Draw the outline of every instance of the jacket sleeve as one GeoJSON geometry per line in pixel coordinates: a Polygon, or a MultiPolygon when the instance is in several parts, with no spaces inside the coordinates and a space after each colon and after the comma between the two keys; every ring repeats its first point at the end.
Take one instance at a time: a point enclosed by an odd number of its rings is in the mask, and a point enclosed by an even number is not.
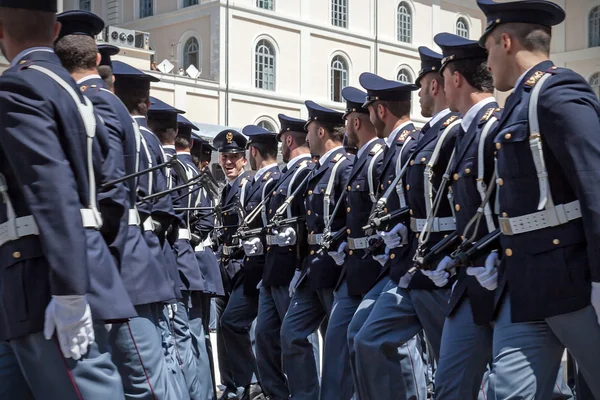
{"type": "Polygon", "coordinates": [[[0,145],[10,167],[14,171],[29,208],[38,226],[42,249],[50,267],[50,290],[53,295],[81,295],[87,293],[89,286],[89,278],[87,260],[86,236],[82,222],[80,210],[82,206],[78,193],[75,177],[61,145],[61,136],[82,134],[78,132],[59,132],[53,104],[18,76],[5,76],[0,79],[0,145]]]}

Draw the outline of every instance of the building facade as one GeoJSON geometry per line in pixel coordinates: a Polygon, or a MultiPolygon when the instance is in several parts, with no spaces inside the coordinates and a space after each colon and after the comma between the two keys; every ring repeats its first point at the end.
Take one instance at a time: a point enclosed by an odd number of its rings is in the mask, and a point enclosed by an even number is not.
{"type": "MultiPolygon", "coordinates": [[[[169,73],[154,72],[162,81],[153,85],[152,95],[187,111],[186,117],[200,124],[205,136],[213,136],[224,126],[239,128],[248,124],[260,124],[272,130],[278,130],[277,113],[284,113],[296,117],[307,117],[303,101],[310,99],[326,106],[340,110],[344,108],[341,89],[348,85],[360,87],[358,79],[361,72],[370,71],[390,79],[413,83],[420,66],[417,48],[423,45],[438,50],[433,41],[434,34],[447,31],[475,40],[480,36],[486,21],[473,0],[62,0],[64,9],[88,9],[103,17],[108,25],[149,33],[149,49],[124,48],[118,57],[148,71],[152,60],[159,64],[165,59],[175,68],[169,73]],[[192,74],[183,72],[193,65],[192,74]]],[[[600,0],[554,0],[567,10],[567,20],[553,30],[552,58],[558,65],[571,68],[583,75],[600,95],[600,0]]],[[[417,92],[413,96],[412,118],[419,126],[425,122],[420,113],[417,92]]],[[[501,101],[507,96],[498,94],[501,101]]]]}

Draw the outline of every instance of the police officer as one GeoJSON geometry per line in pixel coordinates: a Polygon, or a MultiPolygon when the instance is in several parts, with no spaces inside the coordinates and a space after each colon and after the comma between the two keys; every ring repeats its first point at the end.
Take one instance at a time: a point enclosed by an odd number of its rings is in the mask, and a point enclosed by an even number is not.
{"type": "Polygon", "coordinates": [[[98,47],[98,51],[101,55],[100,63],[98,66],[98,73],[103,80],[106,88],[112,92],[114,92],[114,76],[112,72],[112,62],[111,57],[118,54],[120,50],[117,46],[115,46],[108,44],[99,44],[98,47]]]}
{"type": "MultiPolygon", "coordinates": [[[[166,361],[168,370],[172,374],[171,389],[185,398],[187,384],[184,379],[172,332],[169,316],[165,314],[165,303],[174,304],[181,295],[179,287],[175,285],[175,279],[179,282],[177,270],[173,254],[163,251],[164,236],[157,227],[158,223],[153,220],[171,220],[174,213],[170,196],[163,196],[149,200],[145,198],[167,188],[166,179],[163,171],[149,169],[161,164],[156,154],[161,152],[158,141],[146,126],[146,116],[150,103],[150,83],[159,80],[120,61],[113,61],[113,74],[115,78],[115,93],[125,105],[133,119],[140,133],[137,157],[141,174],[137,180],[137,189],[138,197],[136,205],[140,218],[144,239],[149,251],[148,262],[156,263],[156,270],[162,271],[165,299],[163,303],[158,302],[153,305],[153,321],[157,324],[161,335],[162,355],[166,361]],[[151,150],[152,143],[155,150],[151,150]]],[[[145,390],[141,393],[152,393],[154,386],[137,384],[135,390],[145,390]]]]}
{"type": "Polygon", "coordinates": [[[136,316],[108,249],[99,230],[101,220],[95,196],[96,179],[101,183],[113,172],[94,157],[94,171],[89,146],[93,139],[95,148],[108,137],[94,113],[92,107],[80,94],[76,85],[53,52],[52,43],[59,29],[55,19],[56,1],[34,1],[25,3],[3,0],[0,4],[0,49],[12,65],[0,78],[0,126],[2,131],[0,171],[3,205],[1,213],[0,258],[4,264],[0,282],[3,291],[1,333],[2,370],[0,396],[4,398],[48,397],[70,399],[99,396],[123,396],[120,378],[108,352],[106,319],[136,316]],[[107,280],[115,285],[108,288],[107,280]]]}
{"type": "MultiPolygon", "coordinates": [[[[148,259],[149,249],[142,235],[139,215],[135,206],[136,200],[136,178],[126,181],[129,191],[129,220],[124,219],[125,224],[118,236],[123,236],[123,250],[119,252],[121,276],[138,314],[138,318],[134,318],[127,322],[113,325],[110,335],[113,359],[121,374],[127,396],[136,396],[149,390],[160,396],[176,395],[171,386],[175,384],[168,370],[165,360],[157,350],[161,348],[161,339],[157,330],[158,322],[154,316],[155,305],[172,298],[172,291],[164,284],[165,274],[161,265],[148,259]]],[[[59,38],[55,43],[56,52],[63,64],[77,81],[82,91],[93,103],[96,111],[103,121],[111,137],[111,142],[117,146],[113,151],[117,152],[124,163],[126,174],[134,174],[138,169],[136,162],[136,138],[139,134],[132,119],[123,103],[111,92],[106,89],[104,82],[99,76],[96,68],[98,51],[94,38],[104,25],[101,19],[94,14],[83,11],[69,11],[59,15],[58,20],[62,26],[59,38]]]]}
{"type": "Polygon", "coordinates": [[[347,105],[345,115],[348,142],[355,145],[359,149],[347,183],[345,199],[346,215],[346,225],[349,230],[348,238],[335,250],[328,253],[343,270],[334,292],[334,304],[325,338],[324,371],[335,373],[322,378],[321,399],[350,399],[354,393],[350,363],[347,335],[348,326],[365,293],[372,287],[381,271],[381,265],[365,252],[376,237],[366,236],[362,228],[367,223],[379,183],[385,143],[383,139],[378,138],[375,128],[369,119],[369,110],[363,106],[367,93],[353,87],[346,87],[341,91],[347,105]],[[338,368],[329,367],[330,362],[338,368]]]}
{"type": "MultiPolygon", "coordinates": [[[[267,233],[266,241],[268,245],[265,260],[265,264],[260,291],[256,329],[256,347],[257,365],[264,393],[274,399],[289,399],[289,391],[281,357],[280,327],[290,304],[289,286],[296,270],[300,271],[307,252],[306,234],[303,229],[305,213],[303,187],[306,183],[305,179],[314,166],[312,162],[304,128],[306,121],[279,114],[281,129],[277,137],[282,147],[282,158],[286,165],[267,205],[268,211],[268,222],[273,223],[275,218],[282,220],[298,219],[277,227],[267,233]]],[[[317,336],[313,335],[311,339],[316,342],[317,336]]]]}
{"type": "MultiPolygon", "coordinates": [[[[317,330],[324,319],[330,315],[333,305],[333,290],[339,277],[341,269],[327,253],[320,250],[324,231],[335,233],[344,228],[346,210],[339,206],[334,214],[335,205],[341,200],[351,169],[352,162],[342,145],[344,135],[342,113],[321,106],[311,101],[306,101],[309,117],[305,128],[308,132],[307,137],[311,152],[320,156],[319,160],[307,184],[306,199],[306,229],[308,233],[309,253],[305,260],[302,272],[297,271],[292,283],[295,291],[281,329],[281,339],[284,368],[287,373],[291,399],[313,399],[319,396],[319,380],[312,346],[307,337],[317,330]]],[[[333,249],[338,249],[341,240],[337,240],[329,246],[333,249]]],[[[323,376],[334,373],[324,369],[323,376]]]]}
{"type": "Polygon", "coordinates": [[[244,169],[247,163],[245,152],[247,140],[244,135],[234,130],[224,130],[215,136],[213,144],[219,153],[219,163],[225,174],[227,182],[221,193],[220,206],[220,211],[217,215],[220,219],[220,224],[218,237],[219,241],[220,265],[226,296],[215,299],[217,319],[217,347],[218,359],[221,382],[225,387],[220,399],[238,399],[244,389],[238,390],[234,377],[230,359],[236,355],[228,356],[220,320],[227,305],[233,288],[240,276],[241,265],[243,258],[243,251],[240,246],[239,240],[233,238],[241,221],[240,203],[243,203],[248,182],[248,177],[244,169]]]}
{"type": "Polygon", "coordinates": [[[600,222],[594,210],[598,200],[599,160],[599,144],[594,133],[600,129],[600,103],[584,78],[568,69],[556,67],[549,58],[552,27],[565,19],[564,10],[550,1],[496,3],[489,0],[479,0],[478,4],[489,21],[480,42],[488,50],[488,67],[493,75],[495,87],[502,91],[515,89],[507,101],[496,132],[498,203],[501,251],[489,255],[483,266],[466,271],[486,287],[495,288],[491,283],[497,279],[497,313],[493,336],[493,363],[490,378],[490,395],[497,398],[520,397],[548,398],[565,346],[573,356],[594,396],[600,398],[600,382],[597,378],[600,368],[600,274],[597,233],[600,222]],[[511,348],[510,352],[500,350],[511,348]]]}
{"type": "MultiPolygon", "coordinates": [[[[370,325],[384,321],[389,315],[376,311],[392,301],[405,267],[399,262],[409,255],[409,246],[392,248],[388,247],[374,257],[384,266],[375,286],[367,294],[358,309],[349,327],[348,340],[354,344],[355,358],[355,374],[356,390],[360,398],[403,398],[405,394],[416,390],[414,382],[403,382],[399,378],[405,371],[416,378],[419,387],[423,386],[424,373],[421,357],[417,355],[416,339],[411,340],[401,346],[395,345],[384,352],[380,351],[385,342],[384,332],[371,331],[370,325]],[[376,357],[386,357],[390,360],[384,362],[376,357]]],[[[419,133],[410,120],[410,108],[412,91],[416,90],[416,86],[387,80],[371,73],[363,73],[360,77],[360,83],[367,92],[365,107],[369,107],[370,119],[377,131],[378,136],[385,139],[386,145],[383,161],[378,197],[387,199],[385,213],[407,207],[402,185],[393,186],[402,169],[419,139],[419,133]]],[[[385,233],[389,239],[395,237],[397,242],[400,237],[398,223],[399,218],[406,222],[407,216],[403,215],[377,228],[385,233]]]]}

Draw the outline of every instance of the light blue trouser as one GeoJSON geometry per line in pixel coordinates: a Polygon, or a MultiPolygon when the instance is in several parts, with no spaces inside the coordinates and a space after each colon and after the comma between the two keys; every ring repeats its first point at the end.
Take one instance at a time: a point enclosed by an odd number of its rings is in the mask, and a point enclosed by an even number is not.
{"type": "Polygon", "coordinates": [[[40,400],[119,399],[124,399],[122,382],[118,371],[111,359],[108,347],[108,334],[103,325],[95,325],[95,342],[88,348],[88,352],[79,360],[65,359],[60,350],[56,337],[46,341],[42,332],[29,335],[6,342],[0,342],[0,399],[15,400],[40,400]]]}
{"type": "Polygon", "coordinates": [[[596,398],[600,398],[600,326],[592,306],[574,312],[551,317],[539,322],[512,323],[510,313],[510,292],[504,294],[498,315],[494,325],[493,348],[493,361],[488,392],[488,400],[515,399],[551,399],[556,385],[556,379],[565,346],[576,360],[589,388],[596,398]]]}
{"type": "Polygon", "coordinates": [[[354,393],[354,389],[348,344],[348,327],[357,309],[361,303],[361,296],[349,296],[347,283],[345,279],[341,284],[338,290],[334,292],[334,301],[325,338],[323,361],[323,372],[320,397],[321,400],[350,400],[354,393]]]}
{"type": "MultiPolygon", "coordinates": [[[[191,347],[192,353],[195,359],[200,390],[200,399],[205,400],[214,400],[213,380],[212,378],[211,363],[207,347],[207,340],[204,328],[203,316],[204,300],[205,294],[200,292],[183,292],[184,302],[188,307],[189,329],[191,337],[191,347]]],[[[206,318],[210,317],[207,314],[206,318]]]]}
{"type": "Polygon", "coordinates": [[[319,329],[324,319],[330,315],[333,305],[333,289],[310,290],[305,283],[297,289],[291,300],[290,306],[281,326],[281,344],[284,369],[287,375],[291,399],[298,400],[313,400],[319,398],[320,385],[317,365],[315,359],[313,343],[308,338],[319,329]]]}
{"type": "Polygon", "coordinates": [[[449,290],[409,290],[400,288],[390,281],[375,304],[363,327],[355,337],[356,363],[359,399],[424,399],[426,395],[426,371],[421,354],[415,354],[410,347],[410,340],[423,331],[429,341],[434,358],[438,359],[442,332],[449,294],[449,290]]]}

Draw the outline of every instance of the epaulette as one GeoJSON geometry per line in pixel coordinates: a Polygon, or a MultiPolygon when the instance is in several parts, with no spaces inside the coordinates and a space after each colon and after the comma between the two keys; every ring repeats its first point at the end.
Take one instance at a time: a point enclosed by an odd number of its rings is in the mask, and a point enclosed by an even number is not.
{"type": "Polygon", "coordinates": [[[28,68],[29,66],[33,65],[33,62],[30,60],[22,60],[18,63],[19,69],[20,71],[28,68]]]}
{"type": "Polygon", "coordinates": [[[80,91],[83,93],[84,92],[88,89],[88,86],[84,86],[86,85],[80,87],[80,91]]]}
{"type": "Polygon", "coordinates": [[[450,117],[442,124],[442,128],[446,128],[447,127],[459,117],[455,115],[454,115],[450,117]]]}
{"type": "Polygon", "coordinates": [[[338,153],[332,160],[332,162],[337,163],[344,155],[342,153],[338,153]]]}
{"type": "Polygon", "coordinates": [[[248,180],[247,177],[246,177],[242,178],[242,179],[240,183],[240,187],[244,185],[248,180]]]}
{"type": "Polygon", "coordinates": [[[270,171],[266,173],[265,174],[262,180],[264,181],[268,180],[269,176],[270,178],[271,173],[270,171]]]}
{"type": "Polygon", "coordinates": [[[484,122],[488,120],[489,120],[490,116],[491,117],[495,110],[494,108],[489,108],[482,117],[480,121],[480,122],[484,122]]]}
{"type": "Polygon", "coordinates": [[[403,130],[399,136],[398,135],[397,142],[403,143],[410,133],[412,133],[414,130],[413,131],[406,129],[407,130],[403,130]]]}
{"type": "Polygon", "coordinates": [[[544,74],[544,72],[540,71],[536,71],[525,83],[526,86],[532,87],[541,79],[544,74]]]}
{"type": "Polygon", "coordinates": [[[306,159],[302,161],[298,164],[298,168],[301,168],[307,166],[311,160],[307,159],[306,159]]]}
{"type": "Polygon", "coordinates": [[[374,155],[381,150],[383,146],[382,145],[381,143],[376,143],[371,150],[369,154],[372,155],[374,155]]]}

